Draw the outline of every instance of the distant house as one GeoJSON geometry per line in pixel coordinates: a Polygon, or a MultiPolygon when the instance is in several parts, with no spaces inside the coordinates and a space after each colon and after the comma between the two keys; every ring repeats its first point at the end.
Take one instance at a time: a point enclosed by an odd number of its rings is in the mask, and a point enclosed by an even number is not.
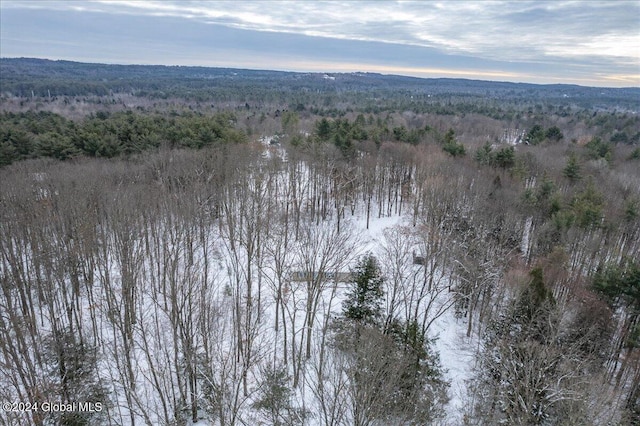
{"type": "Polygon", "coordinates": [[[323,281],[342,282],[349,282],[352,278],[352,274],[349,272],[342,272],[330,271],[320,274],[314,271],[295,271],[289,274],[289,280],[295,282],[302,282],[319,280],[323,281]]]}
{"type": "Polygon", "coordinates": [[[416,255],[416,253],[414,250],[412,254],[413,256],[413,264],[416,265],[425,265],[426,261],[424,256],[416,255]]]}

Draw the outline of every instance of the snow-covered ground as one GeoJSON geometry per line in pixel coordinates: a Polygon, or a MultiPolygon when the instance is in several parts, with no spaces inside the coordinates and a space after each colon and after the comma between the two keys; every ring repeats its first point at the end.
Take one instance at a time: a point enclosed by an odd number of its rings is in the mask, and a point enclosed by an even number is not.
{"type": "Polygon", "coordinates": [[[463,320],[455,317],[454,309],[450,309],[433,323],[433,333],[436,338],[435,346],[443,366],[446,371],[446,379],[450,382],[449,395],[450,399],[446,407],[446,417],[443,423],[448,426],[460,426],[467,401],[467,385],[473,374],[475,363],[475,357],[478,341],[474,336],[466,337],[466,325],[463,320]]]}
{"type": "MultiPolygon", "coordinates": [[[[435,339],[435,349],[439,354],[442,366],[445,372],[445,380],[450,383],[449,392],[450,399],[445,409],[446,417],[441,424],[454,426],[461,424],[466,395],[466,385],[473,372],[477,339],[466,337],[466,320],[456,318],[453,307],[449,307],[444,313],[436,318],[429,329],[429,338],[435,339]]],[[[350,254],[351,264],[343,266],[343,270],[347,270],[359,256],[368,252],[378,255],[384,239],[384,232],[393,227],[403,226],[410,228],[410,220],[397,215],[389,217],[372,216],[367,230],[365,217],[358,216],[346,217],[342,226],[350,227],[358,242],[357,250],[350,254]]],[[[295,333],[297,341],[304,338],[305,324],[304,308],[306,301],[306,294],[302,285],[295,289],[293,284],[289,290],[287,302],[289,318],[290,336],[295,333]]],[[[261,334],[256,344],[268,352],[282,343],[282,336],[275,333],[272,325],[275,319],[275,304],[273,298],[269,295],[262,298],[262,319],[261,334]]],[[[341,286],[333,293],[330,286],[325,289],[321,298],[314,329],[324,322],[327,314],[334,317],[340,314],[345,294],[345,286],[341,286]]],[[[314,378],[307,378],[296,392],[306,409],[313,410],[317,407],[317,402],[314,398],[314,378]]],[[[236,272],[229,272],[229,266],[234,260],[226,258],[231,254],[222,246],[215,248],[221,257],[217,263],[219,270],[212,272],[221,276],[227,276],[231,283],[236,272]]],[[[434,305],[439,306],[443,305],[450,306],[452,291],[441,291],[435,296],[434,305]]],[[[142,370],[140,376],[149,376],[146,360],[139,356],[137,367],[142,370]]],[[[249,389],[257,389],[259,377],[253,376],[249,380],[249,389]]],[[[311,426],[321,425],[321,419],[311,417],[307,423],[311,426]]],[[[312,338],[314,347],[318,346],[319,332],[315,332],[312,338]]],[[[247,412],[246,417],[258,421],[251,412],[247,412]]],[[[195,425],[202,426],[211,424],[201,420],[195,425]]],[[[415,271],[424,267],[411,265],[411,270],[415,271]]],[[[331,227],[335,225],[331,220],[325,226],[331,227]]],[[[449,286],[446,281],[441,286],[449,286]]],[[[245,404],[245,411],[250,404],[245,404]]],[[[230,329],[233,324],[227,324],[230,329]]],[[[120,401],[124,406],[126,401],[120,401]]],[[[160,407],[156,401],[155,406],[160,407]]]]}
{"type": "MultiPolygon", "coordinates": [[[[134,239],[127,252],[118,251],[127,245],[117,238],[128,238],[105,228],[104,252],[96,267],[97,278],[82,310],[84,327],[95,332],[93,338],[99,350],[98,374],[111,395],[110,415],[120,423],[134,419],[142,424],[163,424],[165,419],[174,415],[172,398],[186,391],[189,363],[196,363],[185,344],[198,349],[207,345],[207,363],[202,364],[213,371],[212,377],[233,394],[224,410],[242,415],[245,420],[259,424],[252,406],[259,388],[265,366],[282,362],[298,344],[301,358],[307,339],[306,307],[308,292],[304,283],[290,283],[278,318],[283,322],[276,333],[276,282],[271,254],[258,258],[243,251],[242,236],[235,235],[237,246],[230,244],[223,225],[193,232],[190,223],[169,219],[148,226],[148,240],[134,239]],[[136,295],[129,296],[125,281],[125,269],[140,285],[132,290],[136,295]],[[248,293],[256,299],[256,312],[249,314],[243,305],[248,293]],[[252,352],[240,354],[238,349],[247,338],[252,338],[252,352]],[[286,338],[290,349],[283,350],[285,322],[288,328],[286,338]],[[244,379],[247,386],[246,396],[241,384],[244,379]],[[237,333],[238,324],[248,329],[237,333]],[[204,343],[209,338],[215,343],[204,343]],[[247,291],[247,285],[256,287],[247,291]]],[[[428,337],[433,339],[448,381],[450,400],[446,407],[445,425],[460,425],[466,396],[466,384],[473,372],[476,340],[465,337],[466,323],[464,319],[456,319],[451,303],[452,294],[444,271],[433,271],[436,277],[433,294],[412,293],[411,302],[429,322],[428,337]]],[[[382,248],[386,241],[386,231],[399,228],[409,240],[418,234],[408,218],[402,216],[380,217],[372,213],[367,230],[365,215],[360,212],[341,220],[341,233],[351,232],[353,245],[342,258],[335,260],[335,272],[348,271],[360,255],[370,252],[382,259],[382,248]]],[[[314,350],[325,343],[318,341],[323,324],[340,313],[345,295],[345,286],[326,285],[321,292],[311,338],[314,350]]],[[[318,385],[312,363],[319,354],[313,353],[306,368],[295,395],[306,409],[313,410],[319,408],[314,387],[318,385]]],[[[290,248],[288,266],[303,271],[302,257],[318,253],[305,253],[305,244],[298,242],[290,248]]],[[[425,266],[414,264],[410,248],[405,252],[404,263],[407,282],[424,274],[425,266]]],[[[325,222],[305,224],[320,229],[318,236],[325,238],[337,228],[336,218],[329,218],[325,222]]],[[[265,239],[264,244],[276,244],[280,238],[276,235],[265,239]]],[[[307,422],[312,426],[323,424],[318,416],[307,422]]],[[[194,424],[200,426],[220,423],[202,420],[194,424]]],[[[181,412],[188,418],[188,407],[180,407],[181,412]]],[[[391,265],[382,264],[383,273],[391,265]]],[[[320,252],[328,248],[320,245],[320,252]]]]}
{"type": "MultiPolygon", "coordinates": [[[[435,338],[435,348],[439,355],[442,366],[445,371],[445,379],[450,383],[449,392],[450,400],[445,408],[446,414],[443,424],[449,426],[457,426],[462,424],[462,419],[467,401],[467,388],[468,382],[472,377],[474,371],[478,341],[477,335],[473,332],[470,337],[466,337],[467,329],[467,321],[463,318],[456,318],[455,311],[451,305],[445,312],[434,321],[429,330],[429,338],[435,338]]],[[[394,226],[410,224],[410,218],[405,218],[398,216],[390,217],[372,217],[369,228],[366,230],[366,222],[363,218],[359,218],[353,222],[356,229],[364,235],[367,242],[365,251],[376,252],[376,247],[382,239],[384,231],[394,226]]],[[[452,297],[452,293],[447,291],[439,294],[436,303],[440,304],[449,302],[448,298],[452,297]]]]}

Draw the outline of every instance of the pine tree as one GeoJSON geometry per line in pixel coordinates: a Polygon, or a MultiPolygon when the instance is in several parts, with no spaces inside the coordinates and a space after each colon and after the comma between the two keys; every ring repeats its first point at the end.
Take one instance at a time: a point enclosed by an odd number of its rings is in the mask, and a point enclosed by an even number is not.
{"type": "Polygon", "coordinates": [[[353,272],[352,288],[343,306],[343,314],[345,318],[362,324],[378,324],[380,320],[382,311],[382,301],[384,294],[382,285],[384,281],[376,257],[370,254],[368,254],[361,259],[353,272]]]}
{"type": "Polygon", "coordinates": [[[563,175],[569,179],[569,180],[574,181],[580,180],[581,174],[580,166],[575,155],[571,154],[563,171],[563,175]]]}
{"type": "Polygon", "coordinates": [[[532,145],[536,145],[542,142],[545,137],[545,133],[543,128],[538,123],[529,130],[525,138],[526,142],[532,145]]]}
{"type": "Polygon", "coordinates": [[[516,303],[516,308],[513,319],[515,324],[519,324],[524,337],[541,340],[545,340],[548,336],[549,328],[552,324],[549,318],[552,309],[555,305],[555,300],[550,289],[547,288],[544,282],[543,273],[541,267],[536,267],[530,273],[531,280],[528,286],[520,296],[516,303]]]}
{"type": "Polygon", "coordinates": [[[325,141],[329,139],[331,135],[332,131],[331,124],[327,119],[323,117],[320,121],[316,122],[316,133],[319,139],[323,141],[325,141]]]}
{"type": "Polygon", "coordinates": [[[443,150],[448,153],[454,157],[460,156],[464,156],[466,152],[463,144],[458,142],[455,137],[455,132],[453,129],[449,129],[449,131],[445,134],[444,139],[443,150]]]}
{"type": "Polygon", "coordinates": [[[343,305],[343,316],[338,322],[334,345],[349,361],[347,372],[353,408],[353,425],[384,424],[431,424],[433,420],[442,414],[441,408],[446,399],[447,383],[442,380],[442,372],[438,356],[430,348],[431,343],[415,321],[404,323],[398,320],[385,330],[382,322],[383,279],[377,259],[370,254],[361,258],[353,272],[352,287],[343,305]]]}
{"type": "Polygon", "coordinates": [[[561,131],[557,126],[553,126],[549,128],[548,128],[545,133],[545,137],[550,140],[557,142],[564,138],[564,136],[561,131]]]}
{"type": "Polygon", "coordinates": [[[263,381],[258,388],[257,393],[257,398],[252,407],[261,413],[261,414],[272,426],[281,426],[298,424],[302,424],[307,413],[304,409],[300,409],[293,406],[293,392],[289,385],[289,377],[285,367],[280,366],[278,367],[267,367],[264,373],[263,381]]]}
{"type": "Polygon", "coordinates": [[[488,165],[493,162],[493,158],[492,147],[490,142],[486,142],[482,147],[477,150],[475,156],[475,160],[481,164],[488,165]]]}
{"type": "Polygon", "coordinates": [[[496,165],[502,168],[507,169],[513,167],[515,163],[515,151],[513,147],[509,146],[510,147],[505,147],[501,149],[496,153],[495,157],[495,161],[496,165]]]}

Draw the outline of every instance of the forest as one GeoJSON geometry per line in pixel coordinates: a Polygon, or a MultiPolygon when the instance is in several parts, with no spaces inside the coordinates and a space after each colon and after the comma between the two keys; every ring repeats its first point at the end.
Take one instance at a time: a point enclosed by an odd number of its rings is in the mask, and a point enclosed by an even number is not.
{"type": "Polygon", "coordinates": [[[0,379],[1,425],[480,425],[639,425],[640,419],[640,90],[415,78],[365,73],[339,74],[288,73],[192,67],[121,66],[26,59],[0,59],[0,379]]]}

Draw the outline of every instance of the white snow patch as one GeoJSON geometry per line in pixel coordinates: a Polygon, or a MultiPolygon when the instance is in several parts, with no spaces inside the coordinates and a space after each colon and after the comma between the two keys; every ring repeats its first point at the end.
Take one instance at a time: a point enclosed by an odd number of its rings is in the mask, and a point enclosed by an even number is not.
{"type": "Polygon", "coordinates": [[[449,394],[450,400],[445,408],[446,412],[445,425],[456,426],[463,423],[463,414],[467,398],[467,385],[473,374],[476,360],[475,356],[478,343],[474,333],[471,337],[466,337],[466,321],[462,319],[457,319],[453,307],[434,322],[432,329],[436,338],[435,347],[440,356],[441,364],[446,371],[445,377],[450,383],[449,394]]]}

